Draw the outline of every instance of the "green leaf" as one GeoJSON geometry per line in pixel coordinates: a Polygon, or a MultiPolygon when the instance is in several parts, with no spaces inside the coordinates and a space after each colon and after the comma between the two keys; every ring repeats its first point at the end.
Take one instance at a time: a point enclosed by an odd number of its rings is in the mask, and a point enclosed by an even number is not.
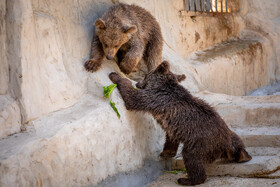
{"type": "Polygon", "coordinates": [[[110,102],[110,104],[113,109],[116,113],[119,118],[120,118],[120,115],[116,107],[115,108],[115,103],[110,102]]]}
{"type": "Polygon", "coordinates": [[[109,102],[111,106],[116,113],[119,118],[120,118],[120,115],[116,107],[115,108],[115,103],[112,102],[110,96],[115,87],[117,87],[117,84],[111,84],[113,85],[105,86],[103,88],[103,94],[104,98],[108,98],[109,100],[109,102]]]}
{"type": "Polygon", "coordinates": [[[117,85],[118,84],[111,84],[113,85],[105,86],[103,88],[103,94],[105,98],[110,98],[110,95],[111,93],[117,85]]]}

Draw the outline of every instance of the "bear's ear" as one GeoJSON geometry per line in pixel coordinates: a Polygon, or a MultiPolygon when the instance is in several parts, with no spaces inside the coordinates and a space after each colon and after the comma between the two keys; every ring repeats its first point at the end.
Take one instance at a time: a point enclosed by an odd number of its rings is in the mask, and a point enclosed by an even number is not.
{"type": "Polygon", "coordinates": [[[123,28],[123,32],[127,34],[132,34],[136,32],[137,32],[137,28],[134,24],[133,26],[124,26],[123,28]]]}
{"type": "Polygon", "coordinates": [[[100,29],[105,29],[106,27],[105,22],[100,18],[96,20],[94,24],[94,26],[100,29]]]}
{"type": "Polygon", "coordinates": [[[183,74],[179,75],[175,75],[177,80],[179,81],[177,82],[180,82],[184,80],[185,80],[186,76],[183,74]]]}
{"type": "Polygon", "coordinates": [[[169,63],[167,61],[163,61],[156,69],[156,71],[163,74],[167,74],[169,71],[169,63]]]}

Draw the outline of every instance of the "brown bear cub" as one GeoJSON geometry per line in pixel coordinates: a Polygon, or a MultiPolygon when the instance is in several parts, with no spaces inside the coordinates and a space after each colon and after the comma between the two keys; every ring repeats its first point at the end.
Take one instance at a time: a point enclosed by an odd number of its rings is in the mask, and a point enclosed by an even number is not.
{"type": "Polygon", "coordinates": [[[116,83],[122,97],[128,110],[142,111],[151,113],[166,133],[166,142],[161,156],[175,156],[179,143],[183,143],[182,155],[187,172],[189,178],[182,178],[178,179],[178,183],[184,185],[195,185],[203,183],[206,179],[206,174],[204,164],[212,162],[219,158],[223,158],[237,162],[245,162],[251,160],[251,156],[248,154],[242,141],[237,135],[228,128],[224,121],[212,107],[202,100],[191,95],[190,92],[177,83],[185,79],[185,75],[177,75],[172,73],[169,69],[169,64],[165,61],[160,64],[156,69],[147,74],[143,81],[136,84],[139,89],[134,88],[129,80],[123,78],[116,73],[111,73],[109,76],[112,82],[116,83]]]}
{"type": "Polygon", "coordinates": [[[143,58],[149,71],[155,68],[160,64],[163,44],[163,39],[160,27],[155,18],[146,10],[136,5],[129,5],[120,3],[111,7],[102,17],[96,20],[94,24],[96,28],[96,35],[93,40],[90,59],[84,64],[86,70],[94,72],[100,68],[104,57],[111,60],[117,55],[117,62],[122,72],[128,74],[134,71],[139,61],[143,58]]]}

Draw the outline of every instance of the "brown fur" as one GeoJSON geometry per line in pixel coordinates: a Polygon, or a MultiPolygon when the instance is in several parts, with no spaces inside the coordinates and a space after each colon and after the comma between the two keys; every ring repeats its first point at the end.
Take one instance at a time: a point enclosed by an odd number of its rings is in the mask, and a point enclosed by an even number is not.
{"type": "Polygon", "coordinates": [[[239,162],[243,162],[251,160],[251,156],[246,152],[244,144],[238,136],[228,128],[224,121],[212,107],[202,100],[191,95],[189,91],[177,83],[184,79],[185,75],[176,75],[170,72],[168,62],[163,62],[153,71],[146,75],[143,81],[136,84],[139,89],[134,89],[130,81],[121,77],[116,73],[111,73],[109,76],[112,81],[118,85],[118,88],[128,110],[142,111],[151,113],[157,121],[166,132],[166,142],[161,156],[167,157],[171,157],[175,156],[179,143],[184,143],[183,147],[182,154],[189,178],[179,178],[178,183],[185,185],[194,185],[203,183],[207,179],[204,164],[210,163],[219,158],[225,158],[231,161],[239,162]]]}
{"type": "Polygon", "coordinates": [[[112,60],[117,55],[119,66],[122,72],[129,74],[134,70],[139,61],[143,58],[149,71],[155,68],[161,61],[161,56],[163,44],[163,40],[160,27],[155,18],[146,10],[136,5],[129,5],[120,3],[112,7],[100,18],[95,21],[96,32],[92,44],[92,50],[90,59],[85,64],[85,68],[89,71],[96,71],[100,68],[105,55],[108,60],[112,60]]]}

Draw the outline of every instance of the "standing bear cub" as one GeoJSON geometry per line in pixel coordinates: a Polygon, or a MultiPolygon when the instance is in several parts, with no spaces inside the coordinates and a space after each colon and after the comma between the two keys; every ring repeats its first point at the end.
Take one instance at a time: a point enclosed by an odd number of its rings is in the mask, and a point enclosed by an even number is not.
{"type": "Polygon", "coordinates": [[[182,178],[178,179],[178,183],[184,185],[195,185],[203,183],[206,179],[206,174],[204,164],[212,162],[219,158],[222,158],[237,162],[245,162],[251,160],[251,156],[248,154],[242,141],[237,135],[228,128],[224,121],[214,109],[202,100],[191,95],[190,92],[177,83],[185,79],[185,75],[177,75],[172,73],[169,69],[169,64],[165,61],[160,64],[156,69],[147,74],[143,81],[136,84],[139,89],[134,88],[129,80],[123,78],[116,73],[111,73],[109,76],[112,82],[116,83],[122,97],[128,110],[142,111],[151,113],[166,133],[166,141],[161,156],[175,156],[179,143],[183,143],[182,155],[187,172],[189,178],[182,178]]]}
{"type": "Polygon", "coordinates": [[[90,59],[84,63],[86,70],[94,72],[99,69],[105,56],[108,60],[112,60],[117,55],[117,62],[122,72],[129,74],[135,69],[139,61],[143,58],[149,71],[155,68],[160,64],[163,44],[163,40],[160,27],[155,18],[146,10],[136,5],[129,5],[120,3],[111,7],[102,17],[96,20],[94,24],[96,28],[96,35],[93,39],[90,59]]]}

